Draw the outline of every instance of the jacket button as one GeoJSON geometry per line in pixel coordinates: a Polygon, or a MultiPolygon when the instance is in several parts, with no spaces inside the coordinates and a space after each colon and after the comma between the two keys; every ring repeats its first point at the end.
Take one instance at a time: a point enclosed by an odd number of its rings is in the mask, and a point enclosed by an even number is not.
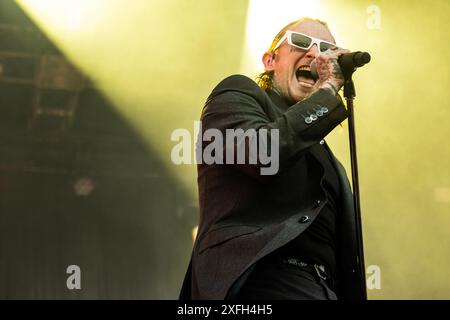
{"type": "Polygon", "coordinates": [[[300,223],[307,223],[309,221],[309,217],[306,215],[304,216],[302,216],[299,220],[300,223]]]}
{"type": "Polygon", "coordinates": [[[321,204],[321,200],[317,200],[314,205],[314,208],[318,208],[321,204]]]}

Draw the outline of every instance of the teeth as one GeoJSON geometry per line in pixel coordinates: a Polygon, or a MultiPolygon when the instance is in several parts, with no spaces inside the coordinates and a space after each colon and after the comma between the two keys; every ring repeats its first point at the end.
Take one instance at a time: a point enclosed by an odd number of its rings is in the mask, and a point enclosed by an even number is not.
{"type": "Polygon", "coordinates": [[[303,67],[299,67],[298,70],[303,70],[310,71],[310,67],[308,66],[301,66],[303,67]]]}

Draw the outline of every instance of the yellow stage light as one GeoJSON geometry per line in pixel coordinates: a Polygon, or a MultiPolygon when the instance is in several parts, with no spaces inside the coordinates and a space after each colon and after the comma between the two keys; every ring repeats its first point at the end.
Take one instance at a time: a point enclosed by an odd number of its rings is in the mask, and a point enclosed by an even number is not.
{"type": "Polygon", "coordinates": [[[32,17],[39,20],[41,25],[45,27],[47,31],[70,32],[78,31],[80,32],[87,31],[88,32],[93,30],[101,19],[103,10],[100,10],[108,3],[104,0],[36,0],[16,0],[17,3],[32,17]]]}
{"type": "Polygon", "coordinates": [[[246,39],[241,66],[241,71],[243,74],[254,75],[259,72],[261,72],[263,68],[261,60],[262,54],[267,50],[278,31],[284,27],[287,23],[298,19],[305,16],[315,18],[319,18],[323,16],[323,10],[321,4],[318,0],[279,0],[274,6],[274,2],[269,0],[250,0],[247,13],[246,39]]]}

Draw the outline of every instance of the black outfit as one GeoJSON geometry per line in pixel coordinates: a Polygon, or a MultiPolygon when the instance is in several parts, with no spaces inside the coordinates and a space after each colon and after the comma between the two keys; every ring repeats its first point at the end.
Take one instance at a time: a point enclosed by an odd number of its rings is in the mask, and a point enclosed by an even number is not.
{"type": "Polygon", "coordinates": [[[298,265],[290,264],[285,261],[273,257],[267,256],[259,261],[245,282],[236,294],[231,298],[234,300],[326,300],[337,300],[336,294],[333,290],[333,286],[332,282],[320,279],[312,266],[302,267],[298,265]]]}
{"type": "Polygon", "coordinates": [[[310,148],[310,152],[314,154],[324,168],[324,178],[322,182],[328,201],[312,224],[300,235],[291,242],[276,251],[283,256],[296,257],[307,263],[315,263],[324,265],[329,272],[331,277],[335,278],[336,260],[335,254],[336,252],[336,221],[338,214],[338,204],[340,193],[339,179],[331,161],[329,151],[321,144],[317,144],[310,148]]]}
{"type": "MultiPolygon", "coordinates": [[[[237,75],[224,79],[211,93],[202,112],[202,131],[212,128],[218,129],[225,135],[225,129],[279,129],[279,172],[272,176],[264,176],[260,174],[261,165],[198,164],[198,178],[200,209],[200,224],[191,259],[180,295],[180,299],[222,299],[245,298],[314,299],[334,299],[334,292],[339,299],[364,299],[362,280],[356,271],[359,267],[354,229],[354,214],[351,190],[343,167],[335,158],[325,143],[320,143],[327,134],[348,116],[341,99],[324,90],[320,90],[302,101],[290,106],[274,92],[264,92],[254,81],[244,76],[237,75]],[[311,270],[322,264],[328,279],[316,278],[311,270]]],[[[203,149],[210,142],[202,142],[203,149]]]]}

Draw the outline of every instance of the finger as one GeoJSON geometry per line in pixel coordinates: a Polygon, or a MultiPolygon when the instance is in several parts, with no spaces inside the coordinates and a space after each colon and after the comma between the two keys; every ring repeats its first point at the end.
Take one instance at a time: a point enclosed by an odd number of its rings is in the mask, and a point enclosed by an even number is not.
{"type": "Polygon", "coordinates": [[[342,48],[337,49],[339,50],[334,51],[334,54],[338,57],[344,54],[352,52],[350,50],[342,48]]]}
{"type": "Polygon", "coordinates": [[[341,48],[336,48],[338,47],[332,49],[328,49],[324,52],[322,54],[327,57],[331,59],[336,59],[338,58],[343,54],[351,52],[347,49],[341,48]]]}

